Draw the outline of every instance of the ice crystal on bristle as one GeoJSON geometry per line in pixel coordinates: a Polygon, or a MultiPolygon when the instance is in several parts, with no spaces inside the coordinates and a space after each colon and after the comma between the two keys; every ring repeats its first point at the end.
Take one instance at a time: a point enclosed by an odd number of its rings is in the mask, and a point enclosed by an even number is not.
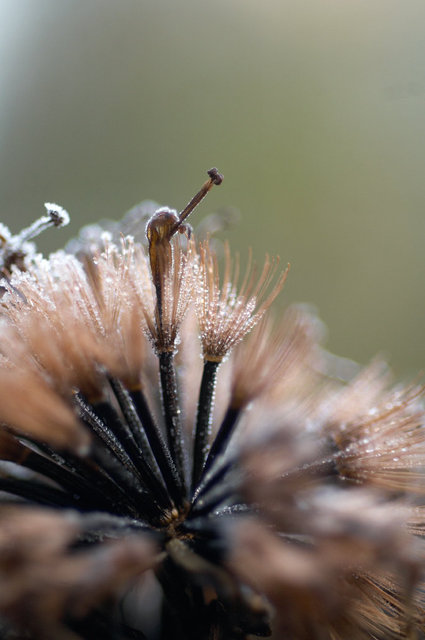
{"type": "Polygon", "coordinates": [[[6,226],[0,223],[0,271],[5,278],[14,268],[25,270],[27,263],[35,253],[35,245],[30,241],[35,238],[48,228],[53,227],[62,227],[68,225],[70,220],[68,212],[60,206],[52,203],[45,203],[46,215],[42,216],[36,220],[28,227],[24,229],[17,235],[13,235],[6,226]]]}
{"type": "Polygon", "coordinates": [[[231,393],[230,407],[239,408],[243,407],[254,401],[257,397],[280,396],[289,392],[295,394],[296,381],[300,374],[300,369],[304,376],[303,383],[305,384],[306,367],[311,367],[312,354],[316,348],[318,363],[320,359],[319,351],[316,346],[318,337],[317,322],[304,311],[293,307],[281,318],[279,324],[270,316],[264,317],[244,342],[236,348],[232,362],[231,393]]]}
{"type": "MultiPolygon", "coordinates": [[[[57,252],[45,260],[27,240],[47,227],[66,223],[62,208],[47,204],[48,214],[16,236],[0,226],[0,636],[6,640],[94,640],[240,640],[269,636],[281,640],[418,640],[425,637],[425,583],[423,579],[425,552],[425,423],[421,386],[390,389],[387,369],[379,360],[348,381],[338,375],[339,359],[324,352],[318,318],[298,307],[272,320],[267,313],[288,273],[269,257],[258,271],[250,257],[244,275],[226,245],[223,266],[208,242],[199,243],[186,218],[223,176],[212,168],[205,183],[181,212],[165,207],[141,207],[146,238],[119,236],[117,223],[82,232],[73,252],[57,252]]],[[[123,224],[132,229],[137,216],[133,210],[123,224]]]]}
{"type": "Polygon", "coordinates": [[[99,374],[93,366],[87,352],[86,344],[95,344],[103,336],[104,332],[93,292],[89,286],[82,265],[72,256],[58,253],[52,255],[49,261],[38,259],[34,261],[32,269],[11,279],[22,296],[17,297],[12,288],[5,300],[4,313],[13,321],[13,325],[27,345],[40,369],[51,378],[52,383],[62,394],[70,396],[75,386],[91,396],[99,395],[99,374]],[[37,311],[37,322],[34,322],[34,311],[37,311]]]}
{"type": "Polygon", "coordinates": [[[197,301],[197,312],[204,358],[211,361],[221,361],[244,337],[259,321],[283,287],[287,274],[287,270],[280,274],[273,283],[278,266],[278,261],[273,262],[267,257],[259,277],[249,255],[249,260],[242,282],[239,287],[239,257],[233,263],[228,245],[225,245],[225,266],[221,284],[217,259],[207,243],[202,243],[199,249],[199,271],[197,301]]]}

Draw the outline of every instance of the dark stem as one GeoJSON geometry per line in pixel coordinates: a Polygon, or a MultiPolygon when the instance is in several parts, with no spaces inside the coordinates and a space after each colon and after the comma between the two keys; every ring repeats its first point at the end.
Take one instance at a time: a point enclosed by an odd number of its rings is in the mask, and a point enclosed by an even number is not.
{"type": "Polygon", "coordinates": [[[131,454],[134,448],[134,440],[128,425],[121,420],[114,407],[108,401],[101,401],[90,404],[95,414],[100,418],[103,423],[112,433],[116,437],[117,441],[127,455],[129,459],[133,462],[131,454]]]}
{"type": "Polygon", "coordinates": [[[185,469],[185,462],[183,433],[181,423],[181,412],[179,402],[176,374],[174,364],[174,354],[170,352],[159,353],[159,364],[163,406],[166,430],[171,455],[174,461],[183,491],[183,500],[186,496],[185,469]]]}
{"type": "Polygon", "coordinates": [[[140,483],[137,470],[114,433],[108,427],[97,415],[93,410],[92,406],[87,404],[78,394],[76,397],[80,411],[81,418],[93,431],[104,446],[104,454],[113,454],[111,455],[102,455],[101,449],[93,449],[93,457],[96,461],[96,456],[102,456],[99,460],[101,466],[105,466],[108,473],[119,486],[125,490],[140,509],[144,511],[144,515],[152,520],[157,521],[161,519],[164,514],[162,510],[140,483]]]}
{"type": "Polygon", "coordinates": [[[54,481],[73,495],[78,494],[81,499],[85,504],[93,509],[99,510],[111,508],[111,501],[109,500],[92,485],[86,481],[83,477],[50,459],[36,452],[26,448],[26,454],[24,459],[19,464],[36,472],[41,474],[54,481]]]}
{"type": "MultiPolygon", "coordinates": [[[[208,636],[202,633],[205,622],[205,615],[206,609],[201,588],[188,579],[188,574],[179,563],[174,561],[168,552],[166,559],[157,570],[156,574],[164,593],[164,598],[162,616],[162,626],[160,640],[206,640],[208,636]],[[187,586],[182,589],[182,585],[187,586]]],[[[178,546],[177,553],[183,554],[183,563],[185,560],[185,550],[183,543],[179,544],[180,541],[175,541],[178,546]]]]}
{"type": "Polygon", "coordinates": [[[127,424],[123,423],[112,405],[106,402],[102,402],[92,406],[95,412],[117,437],[124,449],[133,465],[139,479],[143,485],[151,491],[156,501],[165,509],[170,509],[171,505],[168,494],[161,480],[155,476],[144,455],[137,445],[127,424]]]}
{"type": "Polygon", "coordinates": [[[209,441],[211,430],[212,417],[214,401],[217,371],[220,363],[207,360],[204,364],[203,373],[199,395],[197,416],[194,439],[192,482],[192,492],[194,492],[202,475],[209,448],[209,441]]]}
{"type": "MultiPolygon", "coordinates": [[[[136,471],[128,455],[124,449],[120,441],[109,427],[107,423],[103,421],[94,409],[92,405],[88,404],[78,393],[75,397],[82,421],[96,434],[110,452],[130,474],[134,475],[136,471]]],[[[99,413],[101,413],[102,403],[98,403],[98,407],[99,413]]]]}
{"type": "Polygon", "coordinates": [[[190,201],[179,215],[179,222],[171,229],[170,238],[177,231],[184,221],[203,199],[214,185],[219,185],[223,182],[223,177],[215,167],[207,171],[209,179],[203,184],[201,188],[190,201]]]}
{"type": "MultiPolygon", "coordinates": [[[[60,455],[45,444],[35,441],[30,441],[36,446],[57,464],[73,473],[77,473],[84,478],[86,482],[101,494],[110,504],[113,512],[117,514],[129,514],[133,516],[139,515],[138,511],[135,509],[134,502],[129,499],[129,494],[122,488],[121,484],[116,482],[107,472],[103,465],[99,466],[95,461],[90,458],[80,458],[69,452],[61,452],[60,455]]],[[[102,451],[106,455],[106,451],[102,451]]]]}
{"type": "MultiPolygon", "coordinates": [[[[138,447],[142,453],[147,463],[160,480],[161,474],[154,456],[141,419],[137,411],[133,400],[129,392],[120,380],[112,377],[109,381],[112,389],[125,419],[135,441],[138,447]]],[[[146,402],[145,401],[144,414],[144,419],[152,423],[153,419],[146,402]],[[145,417],[148,413],[148,418],[145,417]]]]}
{"type": "Polygon", "coordinates": [[[0,478],[0,490],[18,496],[22,497],[32,502],[52,507],[77,508],[82,508],[80,501],[72,495],[54,487],[31,480],[16,478],[3,478],[0,478]]]}
{"type": "Polygon", "coordinates": [[[223,420],[211,446],[207,459],[206,459],[203,476],[210,470],[218,456],[224,455],[225,451],[233,433],[242,409],[229,406],[223,420]]]}
{"type": "Polygon", "coordinates": [[[121,622],[117,618],[117,612],[114,607],[106,604],[101,608],[99,607],[84,617],[74,618],[66,621],[72,631],[72,638],[77,637],[86,640],[98,639],[107,640],[127,639],[130,640],[147,640],[145,635],[140,631],[133,629],[121,622]]]}
{"type": "MultiPolygon", "coordinates": [[[[190,515],[194,518],[211,513],[224,503],[231,503],[236,496],[235,483],[233,482],[224,485],[217,485],[206,494],[198,499],[194,505],[190,515]]],[[[188,519],[188,527],[190,522],[188,519]]]]}
{"type": "Polygon", "coordinates": [[[106,470],[108,475],[123,494],[123,499],[125,503],[131,506],[131,510],[135,517],[145,519],[155,526],[160,522],[164,515],[163,511],[153,498],[150,492],[143,488],[127,470],[120,465],[120,464],[101,443],[96,443],[91,453],[93,461],[100,467],[106,470]]]}
{"type": "Polygon", "coordinates": [[[238,478],[239,474],[233,460],[214,467],[209,474],[205,477],[205,481],[200,485],[192,504],[188,518],[197,518],[202,514],[212,511],[222,503],[232,504],[237,500],[239,483],[238,478]]]}
{"type": "MultiPolygon", "coordinates": [[[[135,532],[146,532],[147,535],[152,534],[152,529],[146,522],[140,521],[132,518],[119,516],[109,513],[90,512],[81,516],[80,521],[81,530],[80,537],[93,535],[93,532],[102,534],[109,533],[113,533],[123,535],[128,535],[135,532]]],[[[154,540],[156,537],[152,536],[154,540]]]]}
{"type": "Polygon", "coordinates": [[[176,504],[180,504],[184,495],[184,488],[174,463],[167,445],[158,427],[153,418],[142,390],[130,390],[129,395],[137,414],[143,426],[152,451],[161,473],[170,495],[176,504]]]}
{"type": "Polygon", "coordinates": [[[235,459],[233,458],[226,460],[223,458],[219,458],[214,466],[206,473],[204,473],[192,499],[192,504],[195,505],[198,499],[206,494],[217,483],[222,481],[235,463],[235,459]]]}
{"type": "Polygon", "coordinates": [[[235,592],[232,578],[226,579],[225,584],[221,584],[223,570],[216,567],[215,561],[211,562],[201,555],[195,552],[183,540],[172,539],[166,545],[167,557],[156,573],[164,593],[164,601],[163,618],[165,622],[161,635],[161,640],[233,640],[245,638],[238,624],[234,625],[231,617],[233,612],[226,611],[220,600],[219,590],[225,592],[226,599],[231,598],[233,606],[235,592]],[[198,576],[198,584],[193,580],[192,575],[198,576]],[[210,585],[210,589],[204,589],[203,585],[210,585]],[[187,585],[183,590],[181,585],[187,585]]]}

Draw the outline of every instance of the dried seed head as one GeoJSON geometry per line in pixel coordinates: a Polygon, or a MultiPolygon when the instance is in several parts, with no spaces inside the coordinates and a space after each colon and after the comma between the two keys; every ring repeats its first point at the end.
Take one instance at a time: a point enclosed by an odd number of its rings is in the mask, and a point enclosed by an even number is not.
{"type": "MultiPolygon", "coordinates": [[[[403,631],[406,621],[399,604],[408,597],[415,553],[407,552],[407,535],[400,531],[401,515],[358,491],[353,494],[352,505],[342,496],[330,495],[321,500],[319,521],[315,521],[314,508],[308,535],[290,536],[275,534],[272,528],[259,525],[258,521],[239,522],[234,526],[235,546],[229,560],[232,570],[255,589],[266,594],[277,610],[276,628],[283,637],[292,637],[302,640],[322,637],[323,628],[332,629],[332,638],[407,638],[403,631]],[[395,574],[405,580],[401,587],[394,578],[395,574]],[[382,568],[376,572],[377,564],[382,568]]],[[[421,601],[411,601],[411,613],[414,627],[423,627],[420,617],[421,601]]]]}
{"type": "MultiPolygon", "coordinates": [[[[287,277],[269,258],[258,274],[250,259],[244,276],[239,279],[239,259],[232,262],[227,245],[223,278],[219,274],[215,253],[203,242],[197,254],[186,218],[221,176],[212,169],[206,182],[181,213],[149,207],[148,252],[131,237],[118,238],[118,225],[108,227],[109,234],[89,233],[77,247],[82,259],[60,253],[43,260],[27,251],[27,241],[45,226],[61,225],[67,218],[59,208],[48,204],[49,214],[16,237],[0,225],[1,288],[0,361],[0,494],[0,636],[4,621],[24,637],[69,639],[103,637],[157,637],[158,631],[172,638],[237,638],[270,635],[297,640],[356,640],[412,638],[425,632],[422,573],[424,553],[423,473],[425,468],[424,413],[417,388],[387,392],[388,381],[377,364],[356,378],[335,375],[331,357],[322,351],[316,322],[300,310],[290,311],[276,329],[263,317],[287,277]],[[152,630],[142,634],[121,623],[112,604],[147,568],[153,568],[165,598],[152,630]],[[5,501],[22,501],[17,512],[4,508],[5,501]],[[257,324],[256,329],[243,345],[240,340],[257,324]],[[236,345],[226,366],[218,365],[236,345]],[[44,513],[30,505],[48,506],[44,513]],[[200,348],[205,360],[201,372],[200,348]]],[[[142,596],[136,592],[124,608],[139,613],[142,596]]]]}
{"type": "Polygon", "coordinates": [[[209,178],[180,214],[173,210],[167,207],[157,210],[147,223],[146,232],[149,244],[149,253],[152,276],[155,287],[157,287],[161,279],[161,275],[162,271],[167,271],[171,262],[171,250],[170,241],[177,231],[190,234],[188,227],[183,224],[185,220],[207,194],[214,184],[218,185],[222,183],[223,177],[215,167],[208,171],[209,178]]]}
{"type": "Polygon", "coordinates": [[[422,481],[422,474],[425,463],[425,445],[422,429],[425,419],[424,411],[417,398],[423,393],[423,387],[412,387],[383,394],[378,403],[363,415],[344,423],[331,422],[327,426],[340,452],[337,458],[337,465],[340,475],[345,479],[395,491],[408,491],[414,493],[423,494],[425,488],[422,481]]]}
{"type": "Polygon", "coordinates": [[[0,271],[4,274],[10,274],[14,266],[20,270],[25,270],[27,265],[27,258],[31,259],[35,251],[35,246],[29,242],[50,227],[62,227],[68,224],[70,219],[67,211],[60,206],[52,203],[45,203],[46,215],[42,216],[29,226],[16,235],[12,235],[5,225],[0,224],[0,271]]]}
{"type": "Polygon", "coordinates": [[[95,344],[104,333],[96,301],[81,264],[72,256],[59,253],[46,260],[37,260],[33,268],[26,273],[16,273],[10,284],[22,295],[18,296],[12,288],[6,300],[5,313],[14,328],[20,335],[29,352],[40,367],[49,375],[52,382],[61,394],[68,397],[72,395],[73,388],[77,387],[91,397],[102,395],[103,378],[87,351],[87,345],[91,343],[95,344]],[[38,309],[38,314],[34,315],[34,309],[38,309]]]}
{"type": "Polygon", "coordinates": [[[2,396],[2,401],[0,407],[0,421],[7,424],[13,429],[29,437],[46,442],[59,449],[68,448],[81,452],[86,451],[90,440],[89,436],[78,420],[70,405],[65,402],[51,387],[41,374],[29,368],[7,367],[0,369],[0,385],[2,396]]]}
{"type": "Polygon", "coordinates": [[[158,556],[155,552],[155,546],[147,539],[130,537],[85,549],[73,549],[70,545],[77,542],[85,527],[85,516],[60,514],[41,509],[2,508],[0,512],[0,610],[26,637],[29,632],[33,638],[63,638],[69,639],[79,637],[67,628],[63,618],[72,619],[77,624],[91,609],[117,595],[123,585],[157,564],[158,556]]]}
{"type": "Polygon", "coordinates": [[[220,362],[230,351],[258,323],[283,287],[289,268],[277,276],[278,260],[272,261],[267,257],[262,270],[258,277],[250,255],[243,281],[238,290],[239,268],[239,258],[233,265],[228,245],[226,245],[224,273],[221,286],[217,258],[206,242],[199,247],[198,274],[198,289],[196,305],[204,358],[206,360],[220,362]]]}
{"type": "Polygon", "coordinates": [[[152,282],[149,277],[149,267],[141,247],[135,247],[133,255],[133,268],[132,275],[134,296],[142,313],[146,335],[154,347],[156,353],[174,352],[179,339],[179,331],[190,303],[193,299],[194,281],[194,273],[193,269],[194,251],[192,242],[184,248],[176,238],[169,247],[170,248],[169,263],[163,265],[164,254],[158,254],[158,261],[160,276],[157,286],[152,286],[152,282]]]}
{"type": "MultiPolygon", "coordinates": [[[[178,328],[175,324],[177,320],[180,325],[188,303],[186,292],[182,296],[182,287],[190,286],[190,294],[192,288],[189,282],[188,260],[179,244],[171,240],[177,232],[186,234],[190,240],[191,231],[184,221],[208,193],[214,184],[220,185],[223,178],[215,168],[208,171],[209,178],[180,214],[168,208],[158,209],[147,223],[146,232],[149,244],[149,257],[152,279],[156,294],[155,331],[150,331],[158,352],[174,351],[178,328]]],[[[188,248],[189,262],[192,258],[193,248],[188,248]]]]}
{"type": "Polygon", "coordinates": [[[244,407],[258,397],[267,397],[267,401],[271,402],[271,396],[277,401],[282,402],[282,395],[297,394],[297,385],[302,377],[302,385],[306,385],[307,377],[313,375],[314,367],[319,359],[317,323],[315,319],[298,309],[294,308],[288,310],[279,324],[265,316],[258,324],[243,344],[239,344],[233,353],[232,364],[231,396],[230,405],[234,408],[244,407]]]}
{"type": "Polygon", "coordinates": [[[111,376],[119,379],[129,388],[137,387],[140,383],[141,374],[146,356],[146,339],[142,329],[144,325],[143,314],[135,289],[136,283],[135,273],[137,272],[141,298],[146,301],[146,290],[152,286],[148,277],[145,256],[140,252],[136,257],[134,253],[134,245],[131,238],[122,239],[120,248],[105,240],[105,250],[96,256],[92,262],[88,264],[87,275],[97,302],[102,329],[102,334],[87,347],[92,356],[111,376]]]}

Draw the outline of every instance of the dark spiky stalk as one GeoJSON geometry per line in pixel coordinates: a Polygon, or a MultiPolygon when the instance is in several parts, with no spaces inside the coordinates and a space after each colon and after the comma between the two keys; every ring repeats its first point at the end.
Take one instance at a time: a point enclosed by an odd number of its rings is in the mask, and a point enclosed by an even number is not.
{"type": "Polygon", "coordinates": [[[141,389],[134,389],[129,391],[129,396],[145,432],[154,456],[170,495],[176,504],[180,504],[185,494],[184,487],[169,449],[158,427],[153,418],[144,395],[141,389]]]}
{"type": "Polygon", "coordinates": [[[69,493],[43,483],[25,479],[10,477],[0,477],[0,491],[4,491],[13,495],[21,497],[39,504],[56,508],[59,507],[67,508],[71,507],[81,509],[85,508],[78,496],[71,495],[69,493]]]}
{"type": "Polygon", "coordinates": [[[158,210],[151,218],[147,224],[146,233],[149,245],[149,257],[152,280],[156,294],[155,322],[156,328],[156,348],[158,353],[164,416],[169,448],[176,468],[182,493],[178,501],[180,507],[187,497],[186,472],[187,465],[184,452],[183,431],[181,425],[181,411],[178,396],[177,380],[174,364],[174,352],[177,335],[177,328],[178,318],[176,314],[179,306],[178,298],[183,293],[179,287],[173,291],[172,316],[167,324],[165,317],[169,301],[165,304],[165,296],[172,283],[176,284],[176,274],[174,262],[174,251],[171,241],[176,232],[185,233],[190,237],[190,232],[184,221],[207,194],[214,184],[221,185],[222,177],[215,168],[208,171],[208,179],[197,193],[183,210],[180,215],[166,208],[158,210]]]}
{"type": "Polygon", "coordinates": [[[203,475],[194,493],[192,500],[192,506],[194,507],[201,498],[202,498],[214,488],[216,484],[221,483],[227,475],[236,461],[234,458],[225,459],[223,458],[218,458],[216,462],[208,472],[204,471],[203,475]]]}
{"type": "Polygon", "coordinates": [[[205,463],[204,474],[205,474],[210,470],[218,456],[224,455],[229,442],[233,434],[239,417],[241,413],[241,408],[229,406],[222,422],[212,444],[205,463]]]}
{"type": "Polygon", "coordinates": [[[105,403],[97,403],[93,406],[85,401],[79,393],[76,398],[80,415],[82,421],[89,426],[102,442],[112,455],[130,475],[137,477],[137,471],[119,439],[115,434],[108,420],[103,421],[101,416],[104,409],[109,413],[109,409],[105,408],[105,403]],[[96,411],[96,405],[100,416],[96,411]]]}
{"type": "Polygon", "coordinates": [[[23,466],[36,472],[54,481],[66,491],[74,495],[78,494],[82,502],[88,507],[102,510],[111,508],[111,500],[105,496],[83,477],[78,474],[74,471],[69,470],[65,467],[60,465],[53,460],[24,446],[23,447],[23,455],[19,463],[23,466]]]}
{"type": "Polygon", "coordinates": [[[196,424],[194,436],[193,462],[192,479],[192,492],[196,489],[202,474],[209,448],[209,440],[211,432],[212,416],[213,411],[217,372],[221,361],[217,361],[205,360],[199,395],[196,424]]]}
{"type": "Polygon", "coordinates": [[[170,502],[169,496],[161,480],[155,474],[145,457],[143,451],[137,446],[130,429],[127,424],[122,421],[112,405],[108,402],[102,402],[93,406],[96,414],[102,419],[104,423],[109,425],[112,431],[121,443],[132,464],[139,480],[143,486],[150,490],[163,509],[170,509],[172,506],[170,502]]]}
{"type": "MultiPolygon", "coordinates": [[[[138,448],[143,454],[144,458],[149,466],[155,474],[160,481],[162,477],[147,437],[144,426],[136,410],[134,403],[128,390],[121,381],[116,378],[110,378],[109,382],[119,406],[138,448]]],[[[144,413],[150,412],[148,407],[146,406],[144,413]]],[[[149,415],[150,423],[154,419],[149,415]]]]}
{"type": "Polygon", "coordinates": [[[164,415],[169,448],[176,467],[184,494],[182,498],[186,497],[187,492],[185,475],[186,463],[184,449],[183,433],[181,423],[181,411],[179,401],[176,373],[174,363],[174,354],[171,352],[164,352],[159,355],[159,365],[164,415]]]}
{"type": "MultiPolygon", "coordinates": [[[[102,453],[101,466],[106,467],[109,474],[119,486],[124,488],[136,505],[144,509],[148,518],[155,522],[161,519],[164,514],[163,510],[144,487],[140,480],[139,473],[122,445],[113,432],[111,425],[102,421],[96,413],[91,405],[89,405],[80,397],[78,397],[78,403],[81,413],[81,417],[91,428],[106,448],[110,455],[110,459],[102,453]]],[[[100,414],[105,409],[102,404],[98,403],[98,407],[100,414]]],[[[96,448],[93,452],[93,456],[96,461],[96,448]]],[[[107,410],[108,414],[112,408],[107,410]]]]}
{"type": "Polygon", "coordinates": [[[107,470],[110,466],[110,459],[98,443],[93,443],[91,457],[79,457],[72,453],[63,451],[59,454],[50,447],[41,442],[29,441],[44,453],[50,459],[62,468],[66,469],[73,474],[77,474],[82,477],[89,487],[103,496],[103,499],[109,502],[114,513],[131,516],[137,515],[138,511],[136,506],[120,483],[115,481],[112,475],[108,474],[107,470]]]}

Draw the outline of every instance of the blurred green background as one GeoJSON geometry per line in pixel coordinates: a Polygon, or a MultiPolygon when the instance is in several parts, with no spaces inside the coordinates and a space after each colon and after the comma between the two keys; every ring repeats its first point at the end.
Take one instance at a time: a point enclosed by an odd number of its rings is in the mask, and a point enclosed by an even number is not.
{"type": "Polygon", "coordinates": [[[205,170],[215,164],[226,176],[222,187],[213,190],[198,217],[226,204],[239,208],[243,221],[229,232],[231,245],[244,251],[251,244],[258,260],[267,250],[293,265],[282,301],[308,301],[317,307],[329,330],[328,347],[335,352],[366,363],[377,351],[386,354],[398,375],[407,375],[425,366],[424,316],[425,158],[425,2],[421,0],[177,0],[0,0],[0,195],[2,220],[16,231],[42,213],[44,200],[61,203],[73,215],[70,228],[47,234],[39,244],[44,250],[59,247],[84,224],[103,217],[116,218],[145,197],[181,209],[204,179],[205,170]]]}

